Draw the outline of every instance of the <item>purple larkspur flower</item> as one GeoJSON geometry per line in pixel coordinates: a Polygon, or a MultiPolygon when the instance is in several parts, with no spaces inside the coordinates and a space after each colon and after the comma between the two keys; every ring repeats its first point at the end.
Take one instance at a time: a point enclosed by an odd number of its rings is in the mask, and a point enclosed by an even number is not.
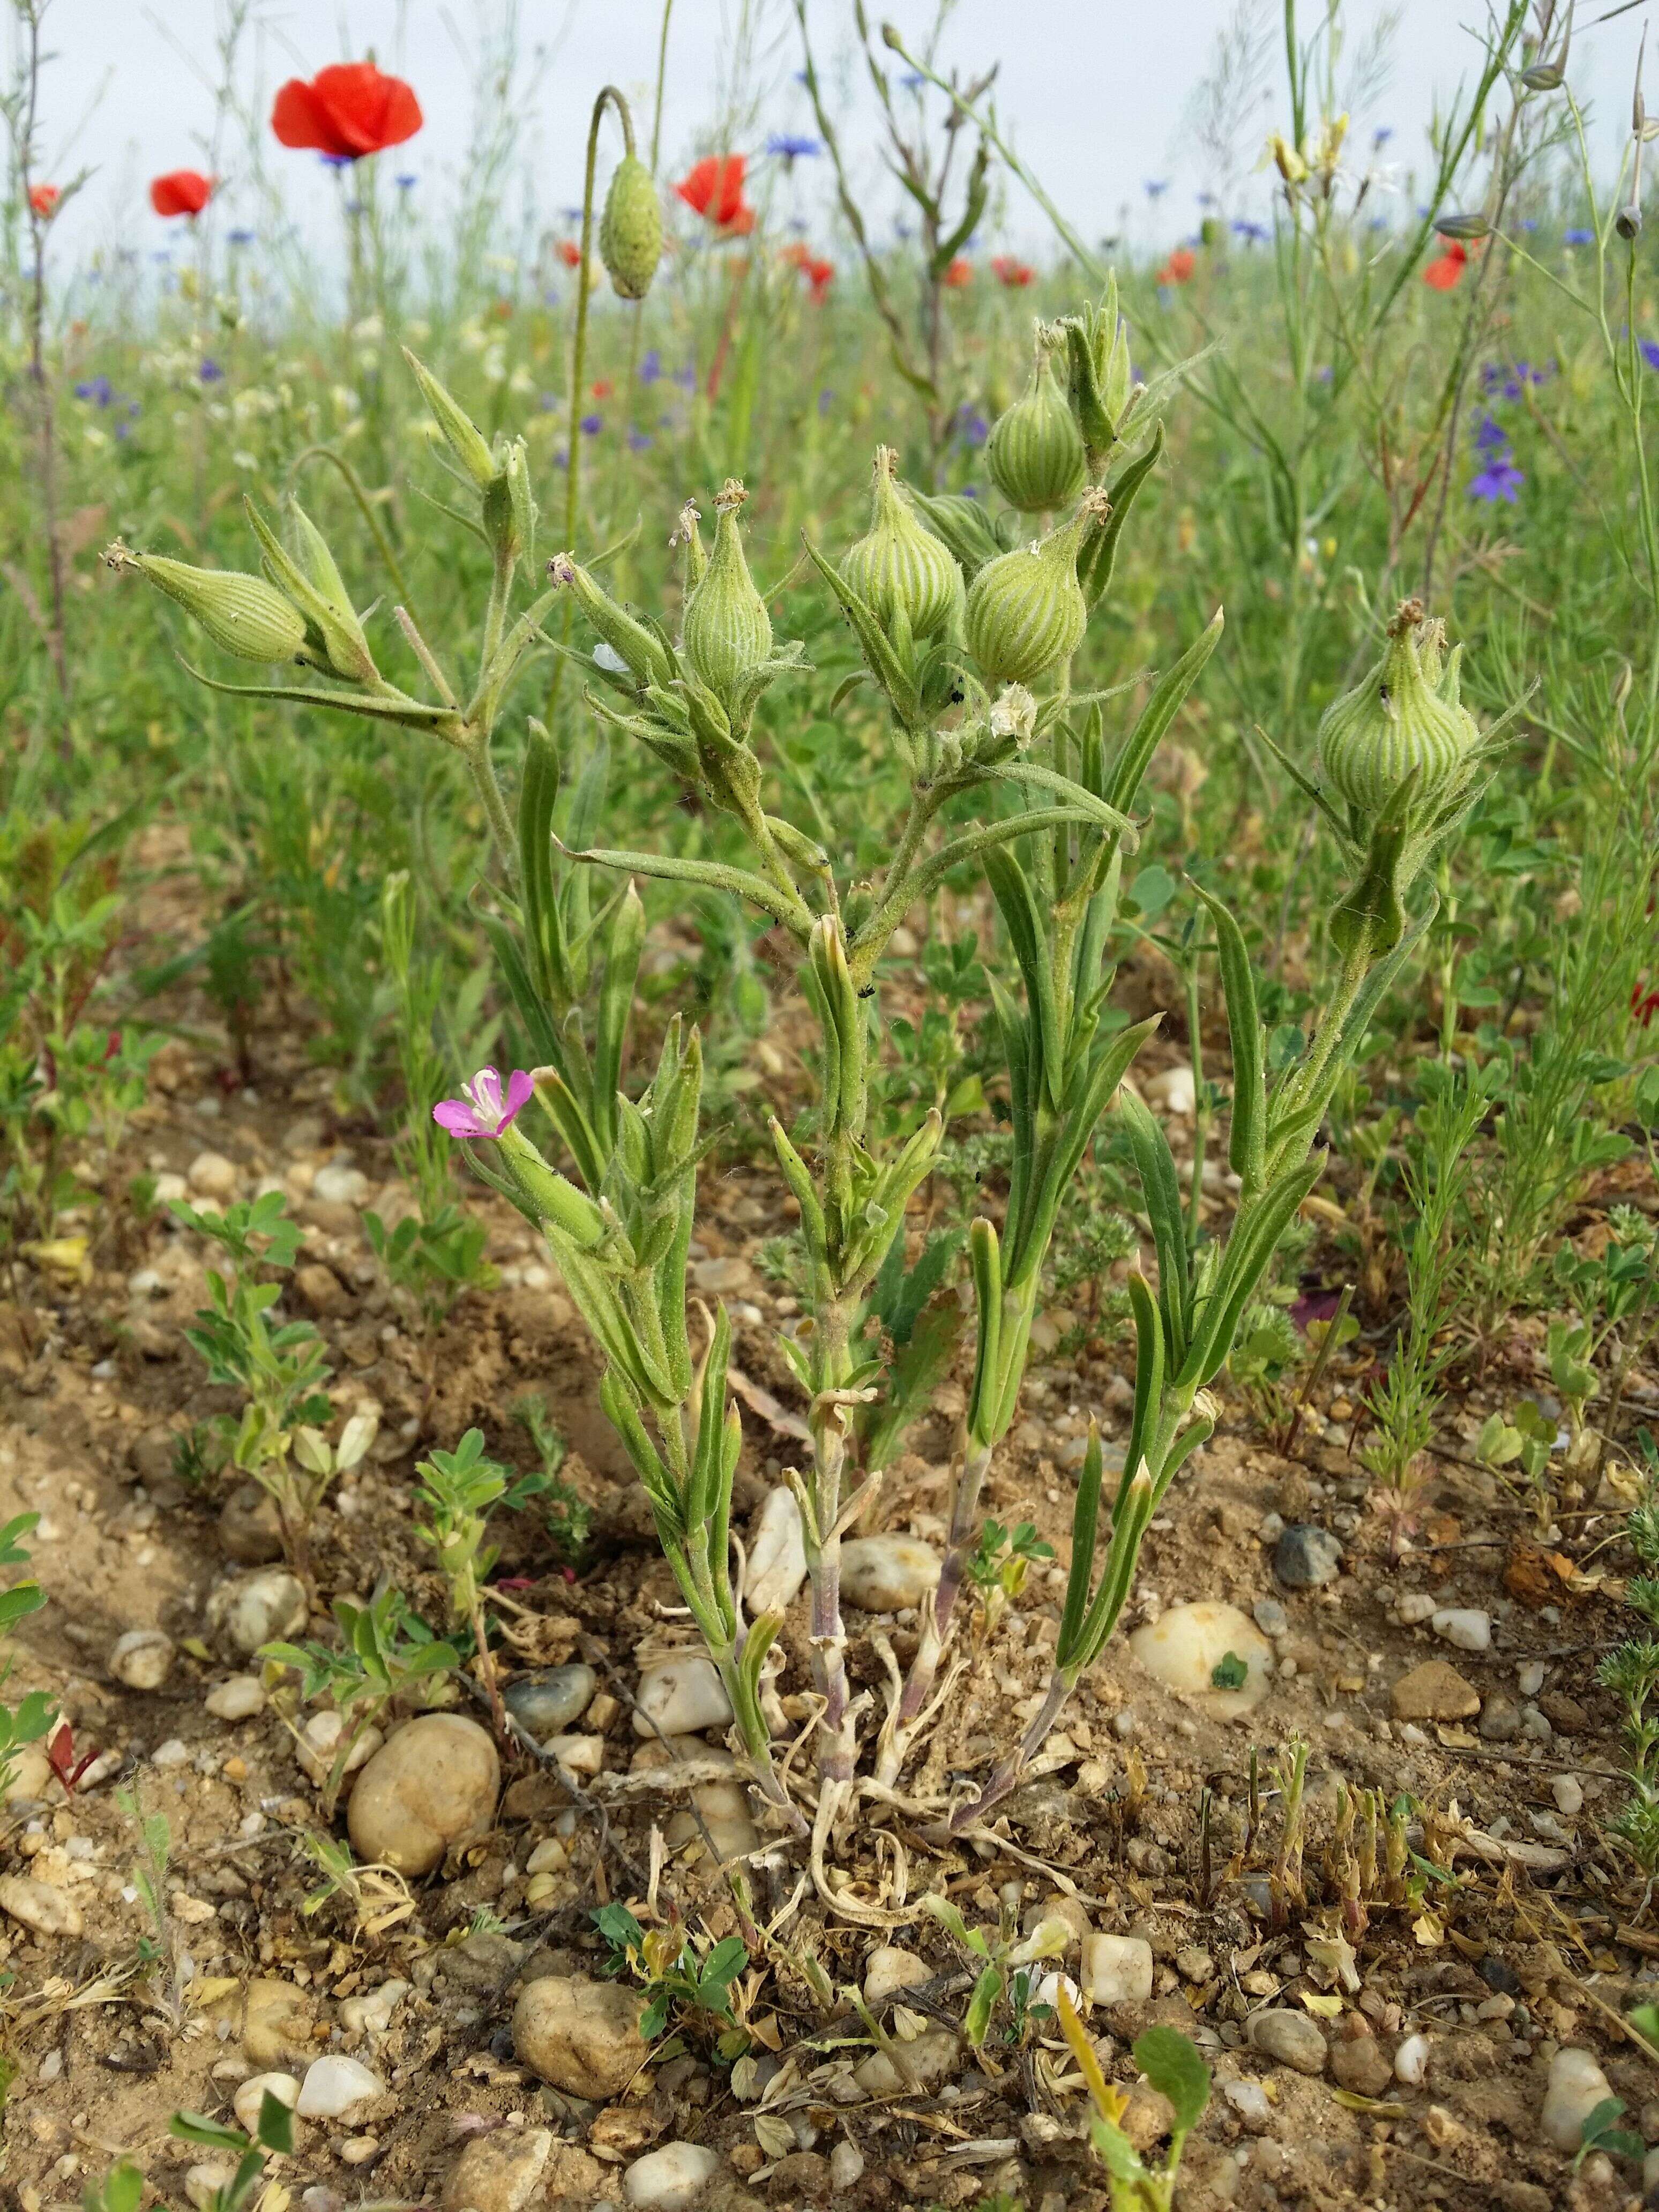
{"type": "Polygon", "coordinates": [[[223,380],[225,373],[222,366],[210,356],[204,356],[198,366],[198,374],[200,381],[205,384],[211,384],[223,380]]]}
{"type": "Polygon", "coordinates": [[[580,427],[584,434],[592,436],[599,433],[604,428],[604,416],[597,412],[583,416],[580,419],[580,427]]]}
{"type": "Polygon", "coordinates": [[[696,390],[697,377],[695,365],[688,363],[672,372],[671,380],[682,388],[688,391],[696,390]]]}
{"type": "Polygon", "coordinates": [[[833,406],[836,395],[833,387],[823,387],[817,395],[817,410],[821,418],[826,416],[833,406]]]}
{"type": "Polygon", "coordinates": [[[664,374],[659,349],[652,347],[647,353],[640,364],[637,373],[639,382],[648,385],[659,380],[664,374]]]}
{"type": "Polygon", "coordinates": [[[630,450],[635,452],[642,452],[650,448],[654,441],[651,434],[635,427],[630,427],[627,435],[627,442],[630,450]]]}
{"type": "Polygon", "coordinates": [[[431,1109],[434,1121],[453,1137],[477,1139],[496,1139],[512,1122],[532,1095],[533,1083],[530,1073],[517,1069],[509,1075],[504,1099],[500,1073],[494,1066],[485,1066],[468,1083],[461,1085],[462,1098],[441,1101],[431,1109]]]}
{"type": "Polygon", "coordinates": [[[1638,340],[1638,350],[1644,362],[1650,368],[1659,370],[1659,342],[1649,339],[1638,340]]]}
{"type": "Polygon", "coordinates": [[[988,438],[990,427],[983,414],[970,404],[963,404],[957,411],[955,424],[957,434],[963,444],[976,448],[985,444],[988,438]]]}
{"type": "Polygon", "coordinates": [[[1509,435],[1501,424],[1491,415],[1483,413],[1478,419],[1474,437],[1475,445],[1485,453],[1508,450],[1510,444],[1509,435]]]}
{"type": "Polygon", "coordinates": [[[76,398],[94,403],[100,408],[108,408],[114,396],[112,387],[107,376],[100,374],[88,380],[78,383],[73,387],[76,398]]]}
{"type": "Polygon", "coordinates": [[[1516,467],[1507,453],[1493,454],[1484,468],[1466,486],[1466,495],[1474,501],[1516,503],[1518,489],[1526,480],[1524,473],[1516,467]]]}

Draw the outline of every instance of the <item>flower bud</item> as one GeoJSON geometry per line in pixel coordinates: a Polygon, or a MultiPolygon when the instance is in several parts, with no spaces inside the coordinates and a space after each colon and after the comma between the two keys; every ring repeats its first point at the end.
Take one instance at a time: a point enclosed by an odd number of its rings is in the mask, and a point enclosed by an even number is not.
{"type": "Polygon", "coordinates": [[[994,481],[1012,506],[1022,512],[1044,512],[1068,503],[1084,482],[1086,463],[1083,438],[1052,365],[1050,333],[1039,323],[1036,331],[1033,370],[1026,393],[1005,411],[992,429],[987,448],[987,463],[994,481]]]}
{"type": "Polygon", "coordinates": [[[717,529],[708,565],[684,610],[683,650],[692,673],[725,703],[729,702],[744,680],[770,659],[772,639],[770,620],[748,568],[735,516],[748,495],[741,483],[731,478],[716,497],[717,529]]]}
{"type": "Polygon", "coordinates": [[[406,347],[404,355],[414,374],[426,404],[451,451],[480,491],[487,489],[498,473],[494,454],[483,434],[441,384],[406,347]]]}
{"type": "Polygon", "coordinates": [[[897,489],[894,475],[897,457],[892,448],[880,446],[876,451],[871,528],[850,550],[842,562],[842,574],[885,626],[893,627],[896,611],[902,611],[914,636],[930,636],[951,626],[963,605],[963,585],[960,569],[946,544],[920,521],[897,489]]]}
{"type": "Polygon", "coordinates": [[[1076,570],[1077,552],[1089,533],[1110,509],[1104,492],[1096,489],[1085,494],[1074,517],[1039,543],[1006,554],[981,568],[966,596],[966,633],[969,647],[988,684],[1030,685],[1075,653],[1086,629],[1087,611],[1076,570]]]}
{"type": "Polygon", "coordinates": [[[359,682],[374,682],[379,675],[359,619],[326,540],[296,501],[290,501],[289,514],[298,564],[317,598],[327,611],[326,623],[318,624],[331,670],[341,678],[359,682]]]}
{"type": "Polygon", "coordinates": [[[617,654],[637,684],[666,686],[676,674],[671,656],[657,636],[605,592],[591,574],[568,553],[559,553],[550,561],[547,573],[554,584],[572,588],[588,621],[603,642],[617,654]]]}
{"type": "Polygon", "coordinates": [[[600,255],[616,292],[623,298],[641,301],[649,290],[662,251],[662,231],[660,207],[655,183],[643,161],[631,151],[625,155],[611,179],[600,223],[600,255]]]}
{"type": "Polygon", "coordinates": [[[295,662],[306,641],[306,624],[298,610],[264,578],[240,572],[203,570],[166,557],[134,554],[118,541],[103,556],[107,567],[117,572],[134,568],[183,608],[217,645],[233,655],[267,665],[295,662]]]}
{"type": "Polygon", "coordinates": [[[1317,749],[1323,774],[1361,820],[1375,817],[1409,775],[1414,777],[1413,810],[1431,808],[1459,783],[1467,760],[1480,742],[1478,727],[1459,698],[1459,654],[1442,666],[1443,631],[1438,623],[1426,623],[1419,600],[1405,601],[1394,619],[1382,659],[1354,690],[1331,704],[1320,724],[1317,749]]]}

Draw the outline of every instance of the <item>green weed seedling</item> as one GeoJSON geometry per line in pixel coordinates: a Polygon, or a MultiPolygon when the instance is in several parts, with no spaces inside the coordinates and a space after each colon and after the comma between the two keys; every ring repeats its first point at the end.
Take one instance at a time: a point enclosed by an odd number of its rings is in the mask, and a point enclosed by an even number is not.
{"type": "MultiPolygon", "coordinates": [[[[295,2124],[291,2110],[267,2089],[263,2097],[253,2134],[201,2115],[175,2112],[169,2124],[170,2135],[197,2147],[230,2153],[237,2161],[230,2179],[213,2194],[209,2212],[246,2212],[264,2179],[268,2158],[292,2154],[295,2124]]],[[[95,2198],[88,2192],[88,2212],[137,2212],[143,2191],[143,2178],[136,2166],[118,2166],[95,2198]]]]}
{"type": "Polygon", "coordinates": [[[167,1880],[173,1839],[166,1814],[144,1812],[135,1788],[117,1792],[117,1803],[137,1831],[140,1849],[131,1869],[132,1881],[149,1926],[138,1943],[138,1963],[149,1983],[153,2001],[167,2017],[175,2030],[184,2022],[185,2005],[179,1948],[167,1904],[167,1880]]]}
{"type": "Polygon", "coordinates": [[[1006,1612],[1024,1589],[1030,1565],[1054,1557],[1053,1547],[1039,1537],[1035,1523],[1021,1521],[1012,1531],[994,1519],[987,1519],[967,1571],[980,1602],[980,1633],[981,1640],[988,1639],[1006,1612]]]}
{"type": "Polygon", "coordinates": [[[592,1916],[610,1948],[602,1970],[614,1978],[627,1974],[641,1984],[645,2002],[639,2029],[647,2041],[656,2042],[673,2022],[677,2031],[702,2042],[713,2039],[716,2056],[728,2063],[743,2055],[750,2039],[733,2014],[732,1986],[750,1965],[748,1950],[739,1936],[725,1937],[701,1949],[690,1933],[678,1927],[644,1929],[626,1906],[615,1903],[596,1910],[592,1916]]]}
{"type": "Polygon", "coordinates": [[[511,1470],[485,1455],[483,1432],[473,1428],[465,1432],[453,1452],[436,1451],[416,1466],[426,1518],[417,1523],[417,1533],[433,1550],[447,1587],[451,1627],[465,1626],[470,1632],[477,1665],[503,1740],[507,1735],[483,1602],[483,1583],[498,1555],[498,1548],[486,1543],[488,1525],[495,1510],[520,1511],[545,1491],[548,1479],[538,1470],[514,1478],[511,1470]]]}
{"type": "Polygon", "coordinates": [[[1091,2135],[1093,2146],[1107,2169],[1113,2212],[1171,2212],[1185,2142],[1209,2105],[1212,2073],[1191,2041],[1176,2029],[1160,2025],[1145,2030],[1132,2046],[1132,2057],[1149,2085],[1169,2100],[1174,2114],[1168,2151],[1161,2166],[1150,2167],[1121,2127],[1128,2100],[1127,2094],[1106,2081],[1093,2045],[1063,1989],[1057,2004],[1061,2028],[1085,2081],[1091,2105],[1091,2135]]]}
{"type": "Polygon", "coordinates": [[[1046,2016],[1046,2008],[1032,2004],[1031,1996],[1039,1963],[1063,1956],[1074,1934],[1068,1923],[1057,1918],[1043,1919],[1028,1937],[1020,1938],[1008,1914],[994,1931],[969,1929],[957,1909],[945,1898],[930,1891],[919,1900],[922,1908],[952,1937],[975,1966],[975,1980],[963,2021],[963,2034],[971,2048],[982,2049],[1006,2008],[998,2041],[1023,2042],[1027,2023],[1046,2016]]]}
{"type": "Polygon", "coordinates": [[[377,1725],[400,1699],[420,1703],[429,1701],[461,1662],[456,1647],[439,1638],[410,1609],[401,1592],[389,1584],[379,1589],[366,1606],[337,1597],[331,1607],[339,1633],[338,1644],[275,1642],[261,1648],[261,1661],[296,1669],[302,1703],[328,1702],[343,1723],[333,1759],[321,1789],[325,1816],[331,1820],[354,1750],[368,1728],[377,1725]]]}
{"type": "Polygon", "coordinates": [[[1510,1419],[1496,1412],[1486,1418],[1474,1443],[1475,1457],[1505,1479],[1504,1469],[1514,1468],[1526,1485],[1522,1494],[1531,1505],[1539,1537],[1547,1539],[1554,1522],[1555,1499],[1549,1468],[1559,1436],[1556,1423],[1533,1399],[1522,1399],[1510,1419]]]}
{"type": "Polygon", "coordinates": [[[539,1461],[539,1508],[550,1540],[559,1560],[570,1568],[580,1564],[590,1539],[593,1510],[574,1486],[561,1476],[569,1448],[542,1397],[528,1393],[512,1405],[512,1419],[528,1435],[539,1461]]]}
{"type": "Polygon", "coordinates": [[[270,1192],[220,1214],[176,1203],[172,1211],[179,1220],[218,1246],[229,1261],[228,1272],[209,1271],[209,1306],[198,1310],[185,1338],[204,1358],[211,1382],[239,1389],[247,1401],[230,1435],[230,1463],[260,1484],[276,1505],[285,1551],[296,1572],[309,1584],[308,1529],[312,1517],[337,1468],[356,1463],[374,1437],[374,1425],[357,1416],[335,1449],[314,1437],[302,1455],[295,1448],[301,1431],[328,1422],[333,1411],[325,1389],[330,1374],[321,1336],[308,1322],[270,1319],[282,1296],[282,1283],[266,1279],[268,1272],[291,1269],[302,1237],[301,1227],[289,1216],[283,1194],[270,1192]]]}

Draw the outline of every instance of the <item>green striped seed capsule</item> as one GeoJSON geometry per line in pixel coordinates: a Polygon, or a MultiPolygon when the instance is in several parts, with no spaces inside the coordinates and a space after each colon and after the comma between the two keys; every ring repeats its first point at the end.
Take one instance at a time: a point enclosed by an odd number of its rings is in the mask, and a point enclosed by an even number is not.
{"type": "Polygon", "coordinates": [[[1003,412],[992,429],[987,448],[987,462],[993,480],[1011,505],[1022,513],[1045,512],[1067,505],[1084,483],[1087,461],[1082,435],[1052,363],[1050,334],[1040,322],[1036,327],[1034,366],[1026,393],[1003,412]]]}
{"type": "Polygon", "coordinates": [[[1085,494],[1074,517],[1037,544],[1005,554],[980,569],[967,593],[966,634],[969,649],[989,684],[1031,685],[1078,650],[1087,624],[1087,611],[1076,572],[1077,554],[1085,538],[1109,510],[1105,494],[1097,488],[1085,494]]]}
{"type": "Polygon", "coordinates": [[[306,623],[298,609],[264,578],[241,572],[203,570],[166,557],[133,554],[118,542],[104,556],[107,566],[118,571],[132,568],[181,606],[217,645],[234,656],[263,664],[295,663],[306,642],[306,623]]]}
{"type": "Polygon", "coordinates": [[[644,162],[631,151],[625,155],[611,179],[602,216],[599,243],[601,258],[617,295],[629,300],[643,300],[649,289],[663,249],[660,207],[655,183],[644,162]]]}
{"type": "Polygon", "coordinates": [[[1355,689],[1333,702],[1321,722],[1318,738],[1320,763],[1328,780],[1359,817],[1374,817],[1414,773],[1413,804],[1431,807],[1459,781],[1465,762],[1480,742],[1478,726],[1460,702],[1460,647],[1442,663],[1443,625],[1425,621],[1421,602],[1413,599],[1402,604],[1391,625],[1383,657],[1355,689]]]}
{"type": "Polygon", "coordinates": [[[876,450],[871,526],[867,533],[850,548],[841,563],[843,578],[890,629],[901,609],[915,637],[931,636],[956,624],[963,603],[962,573],[946,544],[921,523],[897,489],[895,478],[897,455],[891,447],[880,447],[876,450]]]}
{"type": "Polygon", "coordinates": [[[685,658],[696,677],[728,706],[744,678],[763,665],[771,654],[772,634],[768,611],[750,575],[735,517],[748,495],[738,481],[728,480],[716,498],[717,527],[707,568],[685,606],[683,643],[685,658]]]}

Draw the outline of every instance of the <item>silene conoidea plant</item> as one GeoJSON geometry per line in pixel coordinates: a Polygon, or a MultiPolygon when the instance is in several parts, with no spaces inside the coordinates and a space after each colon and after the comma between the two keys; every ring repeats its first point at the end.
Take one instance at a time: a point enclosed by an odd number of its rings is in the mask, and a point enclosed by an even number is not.
{"type": "Polygon", "coordinates": [[[679,623],[621,605],[572,546],[541,566],[523,441],[488,441],[430,373],[410,363],[494,554],[473,688],[465,699],[404,609],[395,617],[426,678],[418,695],[382,676],[327,544],[296,507],[286,532],[250,508],[264,574],[208,573],[115,546],[112,565],[140,570],[230,652],[333,680],[234,688],[426,731],[459,752],[480,793],[498,851],[487,925],[516,1013],[542,1064],[503,1078],[489,1067],[434,1110],[480,1175],[537,1226],[603,1358],[602,1400],[647,1490],[664,1553],[725,1685],[755,1778],[787,1825],[814,1827],[813,1869],[826,1895],[823,1845],[865,1789],[890,1801],[957,1665],[988,1470],[1014,1423],[1048,1249],[1080,1164],[1111,1112],[1125,1127],[1156,1244],[1158,1282],[1131,1277],[1137,1381],[1123,1474],[1106,1496],[1098,1439],[1091,1442],[1076,1500],[1070,1573],[1051,1686],[1021,1741],[980,1785],[936,1810],[969,1828],[1016,1785],[1124,1611],[1146,1531],[1181,1466],[1212,1431],[1212,1383],[1324,1158],[1315,1145],[1328,1101],[1432,906],[1425,871],[1473,800],[1489,747],[1459,700],[1459,655],[1416,602],[1401,607],[1366,678],[1324,716],[1316,765],[1285,763],[1340,839],[1352,880],[1328,925],[1337,974],[1302,1056],[1272,1079],[1243,932],[1224,904],[1200,891],[1225,991],[1232,1054],[1231,1164],[1240,1185],[1228,1233],[1194,1249],[1168,1143],[1124,1078],[1156,1021],[1125,1025],[1108,1010],[1121,877],[1148,764],[1222,635],[1220,611],[1155,684],[1127,730],[1109,738],[1109,690],[1073,685],[1093,613],[1109,586],[1121,532],[1164,447],[1159,411],[1179,377],[1135,384],[1114,284],[1098,302],[1036,333],[1030,384],[995,427],[987,459],[1006,508],[906,489],[890,449],[876,450],[868,532],[837,555],[808,542],[809,574],[851,628],[863,665],[834,695],[872,686],[908,792],[874,880],[845,880],[835,850],[788,817],[755,720],[762,696],[810,673],[800,643],[778,638],[745,556],[741,483],[718,490],[709,544],[689,502],[672,535],[684,563],[679,623]],[[775,1759],[761,1683],[781,1615],[744,1616],[728,1528],[741,1425],[728,1386],[729,1321],[689,1318],[686,1276],[702,1154],[700,1038],[671,1018],[649,1079],[631,1096],[622,1079],[646,925],[638,878],[742,900],[795,946],[799,988],[822,1037],[811,1118],[770,1127],[780,1173],[798,1208],[807,1291],[780,1342],[809,1402],[810,1464],[793,1477],[809,1565],[817,1778],[775,1759]],[[884,1139],[869,1109],[884,1046],[880,966],[902,916],[964,866],[984,871],[1013,959],[990,980],[1014,1140],[1006,1209],[973,1221],[969,1243],[977,1337],[944,1568],[908,1680],[894,1674],[884,1719],[866,1747],[848,1686],[840,1547],[878,1486],[861,1449],[887,1389],[876,1286],[942,1144],[939,1113],[884,1139]],[[678,778],[706,817],[726,817],[728,860],[611,848],[597,835],[604,781],[584,775],[553,830],[562,764],[550,733],[529,720],[512,817],[491,755],[517,677],[547,648],[574,655],[593,714],[678,778]],[[556,603],[577,614],[592,641],[567,647],[543,628],[556,603]]]}

